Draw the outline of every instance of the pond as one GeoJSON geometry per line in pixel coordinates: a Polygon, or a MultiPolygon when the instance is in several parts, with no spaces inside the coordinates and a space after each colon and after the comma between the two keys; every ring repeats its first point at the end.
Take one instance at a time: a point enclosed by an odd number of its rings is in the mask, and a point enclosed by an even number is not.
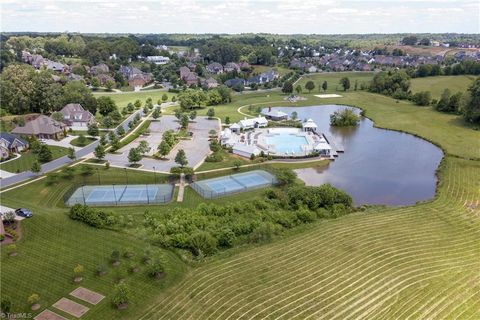
{"type": "Polygon", "coordinates": [[[437,179],[435,173],[443,156],[442,150],[427,141],[409,134],[382,129],[375,128],[372,121],[363,117],[357,127],[330,127],[330,116],[334,111],[343,109],[348,107],[335,105],[324,105],[305,107],[274,107],[290,115],[295,110],[301,120],[311,118],[317,123],[319,132],[325,133],[333,138],[335,143],[344,148],[345,153],[339,153],[338,157],[325,168],[309,168],[295,170],[300,178],[308,185],[318,185],[329,183],[336,187],[344,190],[352,196],[356,205],[369,204],[381,204],[394,206],[403,205],[410,205],[433,198],[435,194],[437,179]]]}

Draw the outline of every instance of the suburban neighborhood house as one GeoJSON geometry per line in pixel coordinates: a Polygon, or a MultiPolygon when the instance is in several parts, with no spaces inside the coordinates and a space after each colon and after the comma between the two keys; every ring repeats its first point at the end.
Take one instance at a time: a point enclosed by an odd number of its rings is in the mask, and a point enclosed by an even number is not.
{"type": "Polygon", "coordinates": [[[76,128],[85,129],[89,126],[88,125],[96,122],[95,118],[90,112],[86,110],[79,104],[71,103],[64,106],[60,112],[63,114],[65,124],[73,129],[78,129],[76,128]]]}
{"type": "Polygon", "coordinates": [[[60,139],[64,137],[67,127],[64,123],[54,120],[50,117],[43,115],[39,115],[36,119],[26,122],[24,126],[18,126],[12,130],[12,133],[17,134],[21,136],[33,136],[40,139],[60,139]]]}
{"type": "Polygon", "coordinates": [[[2,132],[0,135],[0,160],[4,160],[9,158],[11,153],[18,153],[28,148],[28,142],[21,138],[13,134],[2,132]]]}
{"type": "Polygon", "coordinates": [[[261,117],[252,118],[241,120],[238,123],[240,129],[246,130],[250,129],[266,127],[268,125],[268,121],[265,117],[261,116],[261,117]]]}

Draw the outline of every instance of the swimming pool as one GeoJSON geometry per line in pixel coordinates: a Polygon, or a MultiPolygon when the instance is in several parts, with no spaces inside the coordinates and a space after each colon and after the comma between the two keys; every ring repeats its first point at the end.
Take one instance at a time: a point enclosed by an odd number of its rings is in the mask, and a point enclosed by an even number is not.
{"type": "Polygon", "coordinates": [[[289,133],[277,133],[265,136],[265,140],[268,145],[273,145],[275,149],[276,153],[291,154],[297,154],[305,152],[302,146],[305,146],[309,144],[305,136],[298,135],[289,133]]]}

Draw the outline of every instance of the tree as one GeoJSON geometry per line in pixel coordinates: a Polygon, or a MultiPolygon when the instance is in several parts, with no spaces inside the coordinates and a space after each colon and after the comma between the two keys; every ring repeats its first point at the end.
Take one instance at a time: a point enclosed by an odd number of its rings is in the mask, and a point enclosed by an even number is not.
{"type": "Polygon", "coordinates": [[[309,81],[305,84],[305,88],[309,91],[310,94],[311,92],[311,91],[315,89],[315,85],[313,81],[309,81]]]}
{"type": "Polygon", "coordinates": [[[99,143],[104,146],[106,146],[108,143],[107,139],[105,134],[103,134],[100,136],[100,140],[99,143]]]}
{"type": "Polygon", "coordinates": [[[124,135],[125,135],[125,130],[123,126],[124,125],[119,125],[121,126],[118,126],[116,130],[116,134],[121,137],[124,135]]]}
{"type": "Polygon", "coordinates": [[[39,294],[35,293],[31,294],[28,298],[28,303],[33,306],[33,305],[37,304],[40,300],[40,298],[39,294]]]}
{"type": "Polygon", "coordinates": [[[325,92],[328,88],[328,84],[326,80],[322,83],[322,88],[324,91],[325,92]]]}
{"type": "Polygon", "coordinates": [[[293,184],[297,177],[297,174],[292,170],[288,168],[280,168],[275,170],[275,175],[277,179],[279,185],[284,186],[293,184]]]}
{"type": "Polygon", "coordinates": [[[230,118],[231,117],[227,116],[225,118],[225,124],[229,125],[231,123],[230,118]]]}
{"type": "Polygon", "coordinates": [[[162,96],[162,101],[165,102],[168,100],[168,96],[165,92],[162,96]]]}
{"type": "Polygon", "coordinates": [[[159,259],[161,258],[156,258],[148,264],[148,273],[151,277],[155,278],[159,278],[160,277],[164,274],[165,270],[165,269],[161,260],[159,259]]]}
{"type": "Polygon", "coordinates": [[[73,270],[74,272],[74,278],[75,282],[78,282],[82,280],[83,272],[84,274],[85,268],[81,265],[79,264],[75,266],[73,270]]]}
{"type": "Polygon", "coordinates": [[[234,168],[238,170],[242,164],[242,161],[238,159],[235,159],[233,162],[233,166],[236,167],[234,168]]]}
{"type": "Polygon", "coordinates": [[[412,35],[413,36],[407,36],[405,37],[401,40],[402,44],[407,45],[416,45],[418,38],[417,37],[412,35]]]}
{"type": "Polygon", "coordinates": [[[111,254],[110,259],[112,263],[118,263],[120,260],[120,252],[117,250],[113,250],[111,254]]]}
{"type": "Polygon", "coordinates": [[[111,117],[109,116],[104,116],[102,120],[102,123],[104,127],[109,128],[113,126],[113,121],[111,117]]]}
{"type": "Polygon", "coordinates": [[[431,98],[431,93],[428,91],[420,91],[422,92],[418,92],[413,95],[412,99],[414,103],[420,106],[427,106],[430,104],[431,98]]]}
{"type": "Polygon", "coordinates": [[[350,81],[348,77],[343,77],[342,79],[341,77],[340,83],[342,86],[345,92],[346,91],[349,89],[350,89],[350,81]]]}
{"type": "Polygon", "coordinates": [[[99,129],[97,124],[95,123],[90,123],[92,124],[88,124],[88,126],[87,133],[91,136],[98,136],[99,132],[99,129]]]}
{"type": "Polygon", "coordinates": [[[155,109],[152,114],[153,119],[158,119],[161,115],[161,111],[159,107],[155,108],[155,109]]]}
{"type": "Polygon", "coordinates": [[[136,108],[137,110],[141,108],[142,104],[142,103],[138,98],[134,103],[135,110],[136,108]]]}
{"type": "Polygon", "coordinates": [[[39,173],[41,171],[41,167],[39,162],[36,159],[32,164],[31,171],[34,173],[39,173]]]}
{"type": "Polygon", "coordinates": [[[209,119],[212,119],[215,115],[215,109],[213,108],[209,108],[207,112],[207,115],[209,119]]]}
{"type": "Polygon", "coordinates": [[[112,151],[115,151],[119,149],[120,147],[120,142],[118,136],[111,132],[113,134],[108,136],[110,136],[110,142],[112,149],[112,151]]]}
{"type": "Polygon", "coordinates": [[[105,157],[106,153],[104,146],[101,144],[100,144],[95,148],[94,153],[95,157],[99,160],[101,160],[105,157]]]}
{"type": "Polygon", "coordinates": [[[334,113],[330,115],[330,124],[333,126],[356,126],[360,120],[360,117],[355,113],[353,109],[349,108],[345,108],[347,109],[339,110],[335,111],[334,113]]]}
{"type": "Polygon", "coordinates": [[[157,149],[158,149],[159,154],[163,157],[164,157],[169,154],[170,150],[171,150],[171,146],[164,140],[162,140],[157,149]]]}
{"type": "Polygon", "coordinates": [[[97,105],[98,111],[101,115],[105,116],[112,112],[117,110],[117,107],[114,101],[111,97],[103,96],[102,96],[97,99],[97,105]]]}
{"type": "Polygon", "coordinates": [[[355,80],[354,85],[354,91],[357,91],[358,87],[358,80],[355,80]]]}
{"type": "Polygon", "coordinates": [[[45,163],[51,161],[53,158],[52,152],[48,146],[44,144],[42,144],[39,151],[38,155],[38,159],[41,163],[45,163]]]}
{"type": "Polygon", "coordinates": [[[129,102],[131,103],[128,103],[126,108],[128,112],[132,113],[135,109],[134,105],[132,104],[134,103],[129,102]]]}
{"type": "Polygon", "coordinates": [[[302,88],[301,85],[297,85],[295,89],[295,91],[298,93],[296,94],[300,94],[302,92],[302,88]]]}
{"type": "Polygon", "coordinates": [[[184,150],[182,149],[180,149],[177,153],[176,157],[175,158],[175,162],[181,166],[182,168],[188,164],[188,161],[184,150]]]}
{"type": "Polygon", "coordinates": [[[298,117],[298,113],[295,111],[294,110],[291,114],[290,118],[293,120],[296,120],[298,117]]]}
{"type": "Polygon", "coordinates": [[[115,288],[114,295],[112,300],[115,306],[120,309],[121,308],[126,308],[131,299],[131,294],[129,289],[125,283],[120,283],[116,285],[115,284],[115,288]]]}
{"type": "Polygon", "coordinates": [[[91,82],[91,84],[93,88],[93,90],[97,90],[100,85],[100,82],[98,78],[96,77],[94,77],[91,82]]]}
{"type": "Polygon", "coordinates": [[[462,104],[463,106],[463,114],[466,121],[471,123],[480,124],[480,78],[477,78],[468,89],[462,104]]]}
{"type": "Polygon", "coordinates": [[[107,91],[112,91],[113,87],[115,83],[111,80],[107,80],[106,84],[105,85],[107,91]]]}
{"type": "Polygon", "coordinates": [[[191,121],[195,120],[196,116],[197,116],[197,112],[194,110],[192,110],[189,115],[190,120],[193,120],[191,121]]]}
{"type": "Polygon", "coordinates": [[[73,147],[69,147],[68,149],[68,153],[67,155],[69,159],[74,160],[76,159],[75,149],[73,147]]]}
{"type": "Polygon", "coordinates": [[[293,86],[291,82],[290,81],[286,81],[283,85],[282,90],[283,93],[287,94],[291,94],[293,91],[293,86]]]}
{"type": "Polygon", "coordinates": [[[141,140],[137,148],[139,152],[143,155],[147,153],[151,150],[151,148],[146,140],[141,140]]]}
{"type": "Polygon", "coordinates": [[[450,102],[451,92],[449,89],[445,89],[442,93],[440,100],[439,100],[435,106],[435,109],[438,111],[444,112],[448,112],[449,102],[450,102]]]}
{"type": "Polygon", "coordinates": [[[111,112],[107,115],[112,118],[113,121],[117,123],[121,121],[122,120],[122,116],[120,112],[117,110],[115,110],[111,112]]]}
{"type": "Polygon", "coordinates": [[[62,122],[64,119],[64,115],[60,112],[53,112],[51,116],[52,119],[58,121],[58,122],[62,122]]]}
{"type": "Polygon", "coordinates": [[[186,114],[182,114],[182,116],[180,120],[181,128],[183,129],[187,129],[189,122],[189,116],[186,114]]]}
{"type": "Polygon", "coordinates": [[[137,148],[131,148],[128,155],[128,159],[131,164],[135,164],[141,160],[142,159],[142,155],[137,148]]]}

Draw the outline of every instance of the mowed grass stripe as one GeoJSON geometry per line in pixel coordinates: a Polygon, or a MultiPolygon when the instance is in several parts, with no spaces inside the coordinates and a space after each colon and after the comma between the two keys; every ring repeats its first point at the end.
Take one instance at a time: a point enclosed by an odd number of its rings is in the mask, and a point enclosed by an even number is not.
{"type": "MultiPolygon", "coordinates": [[[[427,257],[430,251],[430,259],[423,258],[423,266],[418,264],[422,259],[408,248],[410,242],[403,244],[401,240],[398,245],[403,248],[405,261],[412,260],[399,270],[396,278],[387,286],[396,288],[401,292],[415,286],[431,273],[432,279],[442,279],[453,270],[458,269],[462,270],[480,266],[479,264],[468,265],[468,261],[477,261],[479,244],[478,219],[472,220],[472,216],[466,213],[464,204],[476,197],[476,192],[471,190],[472,183],[470,179],[478,177],[477,163],[459,159],[449,159],[446,164],[449,174],[444,177],[438,199],[432,202],[413,207],[395,209],[389,208],[382,214],[361,214],[362,224],[351,223],[360,214],[340,219],[350,221],[344,229],[334,225],[340,221],[332,221],[328,226],[320,224],[315,227],[316,231],[308,231],[304,234],[313,239],[309,244],[318,247],[311,248],[304,242],[302,251],[306,259],[292,262],[278,254],[278,249],[286,255],[291,248],[282,241],[277,250],[270,250],[275,244],[267,246],[272,255],[265,254],[261,248],[254,249],[261,258],[261,262],[250,258],[224,269],[221,277],[212,282],[205,277],[206,282],[190,287],[184,283],[182,287],[195,290],[176,293],[180,301],[173,313],[163,308],[163,313],[156,313],[154,308],[149,318],[157,318],[161,316],[168,318],[210,318],[215,315],[218,319],[243,315],[251,319],[258,310],[257,306],[273,297],[275,303],[282,299],[296,300],[289,294],[298,290],[294,285],[298,284],[299,274],[304,275],[311,271],[309,267],[314,266],[312,270],[338,269],[340,276],[347,268],[342,264],[349,259],[369,260],[368,253],[376,250],[375,245],[382,237],[391,241],[392,234],[388,232],[382,233],[382,229],[390,229],[389,223],[397,225],[406,235],[406,239],[410,239],[412,246],[422,247],[427,257]],[[350,234],[350,238],[360,242],[359,236],[372,233],[372,248],[365,242],[367,250],[356,255],[343,255],[335,260],[334,253],[329,264],[312,261],[312,256],[323,253],[328,257],[332,252],[331,248],[318,249],[319,242],[338,239],[338,232],[350,234]],[[238,292],[250,287],[248,293],[258,289],[265,297],[254,296],[254,303],[238,292]],[[275,277],[279,277],[285,286],[282,291],[288,292],[277,299],[272,295],[279,291],[275,277]],[[277,259],[284,265],[284,272],[278,272],[277,268],[262,270],[266,266],[278,265],[277,259]],[[309,268],[299,269],[290,277],[286,276],[292,268],[303,263],[309,268]],[[245,279],[250,272],[263,279],[245,279]],[[231,310],[225,310],[225,306],[229,306],[233,300],[235,305],[231,310]],[[405,270],[410,273],[403,276],[399,274],[405,270]],[[235,313],[238,306],[243,312],[235,313]],[[371,221],[384,222],[376,225],[371,221]],[[431,241],[426,241],[429,233],[431,241]],[[322,234],[323,228],[329,231],[322,234]],[[443,246],[437,244],[443,240],[443,246]],[[248,308],[254,308],[250,314],[248,308]],[[208,290],[202,290],[209,285],[208,290]],[[435,270],[440,270],[438,275],[435,270]]],[[[371,303],[365,304],[360,302],[350,314],[359,314],[372,315],[381,310],[385,311],[381,307],[393,302],[390,297],[384,296],[374,289],[371,303]]],[[[342,298],[333,305],[344,304],[348,301],[357,301],[361,298],[363,290],[370,291],[376,286],[365,279],[365,271],[351,274],[352,282],[356,279],[361,287],[358,291],[342,297],[337,293],[333,297],[342,298]]],[[[340,290],[345,287],[335,287],[335,280],[327,284],[321,284],[317,289],[326,289],[333,286],[333,290],[340,290]]],[[[379,261],[379,266],[390,263],[394,264],[399,261],[385,259],[379,261]]],[[[436,294],[438,283],[434,281],[428,292],[436,294]]],[[[322,281],[313,274],[309,282],[322,281]]],[[[218,276],[216,268],[208,268],[209,272],[218,276]]],[[[376,271],[388,272],[388,265],[376,271]]],[[[217,268],[221,268],[219,261],[215,261],[217,268]]],[[[332,298],[330,291],[325,298],[332,298]]],[[[298,246],[292,245],[292,249],[296,250],[298,246]]],[[[430,305],[425,301],[426,309],[430,305]]],[[[401,296],[401,302],[406,297],[401,296]]],[[[311,313],[316,312],[314,307],[311,313]]],[[[243,258],[241,253],[238,258],[243,258]]]]}
{"type": "MultiPolygon", "coordinates": [[[[303,239],[309,239],[309,234],[301,235],[297,242],[298,246],[289,248],[298,255],[303,253],[299,253],[299,249],[304,248],[306,244],[303,239]]],[[[248,259],[244,259],[240,256],[234,260],[239,262],[233,265],[229,262],[229,267],[222,270],[237,270],[238,266],[245,262],[248,259]]],[[[207,279],[200,277],[200,274],[197,274],[197,279],[193,285],[187,288],[183,288],[188,292],[192,292],[196,284],[200,284],[204,283],[207,279]]],[[[373,225],[372,222],[368,221],[360,221],[360,223],[364,223],[369,225],[372,227],[376,226],[379,227],[388,224],[388,221],[374,221],[373,225]]],[[[212,277],[221,279],[224,275],[219,273],[221,270],[216,270],[211,275],[212,277]]],[[[257,260],[257,253],[253,253],[245,256],[248,258],[251,258],[252,262],[257,260]]],[[[274,251],[281,253],[285,253],[285,248],[281,246],[277,248],[273,248],[274,251]]],[[[334,229],[328,231],[333,234],[338,234],[338,230],[334,229]]],[[[164,306],[167,310],[171,308],[171,303],[164,306]]],[[[310,242],[315,244],[318,241],[315,239],[310,239],[310,242]]],[[[344,233],[347,234],[350,232],[349,228],[345,228],[344,233]]],[[[201,274],[209,274],[206,270],[201,274]]],[[[213,269],[215,267],[211,265],[209,269],[213,269]]],[[[181,303],[181,301],[177,301],[177,305],[181,303]]],[[[397,218],[392,218],[392,222],[395,219],[397,218]]],[[[328,221],[323,223],[329,223],[328,221]]],[[[270,249],[267,250],[270,251],[270,249]]]]}

